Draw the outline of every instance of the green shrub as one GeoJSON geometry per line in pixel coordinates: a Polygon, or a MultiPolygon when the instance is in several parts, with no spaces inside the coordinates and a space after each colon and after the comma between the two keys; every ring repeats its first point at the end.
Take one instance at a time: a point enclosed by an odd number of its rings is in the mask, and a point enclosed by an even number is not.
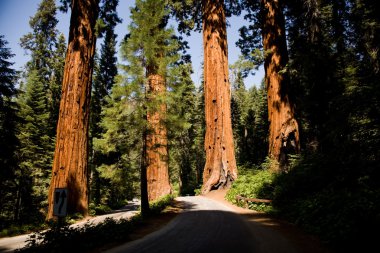
{"type": "MultiPolygon", "coordinates": [[[[276,175],[268,170],[261,170],[256,168],[252,169],[243,168],[239,168],[239,175],[237,179],[227,193],[226,198],[230,202],[239,206],[243,206],[244,203],[236,200],[236,196],[240,196],[248,198],[252,198],[273,199],[273,190],[274,192],[273,181],[275,176],[276,175]]],[[[270,204],[262,203],[249,203],[249,208],[254,210],[261,211],[267,211],[271,210],[270,204]]]]}
{"type": "Polygon", "coordinates": [[[173,195],[169,194],[168,194],[151,203],[150,204],[150,212],[153,214],[158,214],[160,213],[173,201],[174,197],[173,195]]]}

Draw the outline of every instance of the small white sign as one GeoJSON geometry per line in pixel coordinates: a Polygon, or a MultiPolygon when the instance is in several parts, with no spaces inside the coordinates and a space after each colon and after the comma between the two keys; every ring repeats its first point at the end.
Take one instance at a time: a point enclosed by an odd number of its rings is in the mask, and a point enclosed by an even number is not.
{"type": "Polygon", "coordinates": [[[68,193],[67,188],[56,188],[54,192],[54,196],[53,213],[54,216],[63,217],[67,215],[67,203],[68,193]]]}

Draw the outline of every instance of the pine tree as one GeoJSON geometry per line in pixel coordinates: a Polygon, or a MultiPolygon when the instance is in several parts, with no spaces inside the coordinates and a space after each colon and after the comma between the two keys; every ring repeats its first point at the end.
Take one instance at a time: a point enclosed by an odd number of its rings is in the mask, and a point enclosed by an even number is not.
{"type": "Polygon", "coordinates": [[[9,61],[14,56],[9,49],[5,46],[9,43],[5,40],[3,35],[0,35],[0,138],[3,142],[0,146],[0,200],[0,222],[1,224],[0,229],[8,224],[7,223],[13,215],[15,201],[13,193],[16,191],[15,177],[18,170],[16,153],[19,143],[17,137],[17,131],[16,126],[18,121],[17,112],[18,109],[14,101],[14,99],[17,94],[17,90],[15,87],[15,83],[17,80],[17,76],[16,72],[12,67],[13,63],[9,61]]]}
{"type": "Polygon", "coordinates": [[[63,70],[62,66],[64,62],[65,46],[65,40],[63,35],[59,35],[57,28],[58,21],[56,17],[57,8],[54,0],[42,0],[35,15],[31,18],[29,23],[32,31],[25,35],[20,39],[21,43],[20,44],[26,51],[30,52],[31,59],[27,64],[27,72],[34,70],[38,70],[38,76],[40,77],[46,91],[46,98],[47,110],[51,113],[49,121],[51,125],[50,136],[54,138],[57,121],[58,109],[61,81],[62,83],[63,70]]]}
{"type": "Polygon", "coordinates": [[[203,138],[202,123],[197,106],[197,94],[195,86],[191,78],[192,69],[189,63],[185,63],[177,66],[171,69],[168,78],[168,84],[170,87],[168,106],[168,132],[171,172],[172,178],[178,175],[179,190],[181,195],[189,194],[193,195],[195,189],[199,187],[200,180],[198,175],[197,160],[202,160],[203,155],[203,151],[196,142],[203,138]]]}
{"type": "Polygon", "coordinates": [[[91,105],[90,128],[90,167],[92,174],[92,190],[91,190],[95,203],[99,205],[100,195],[100,180],[97,168],[102,162],[101,154],[94,151],[92,143],[94,138],[100,138],[101,134],[105,131],[101,126],[100,123],[102,119],[101,113],[102,109],[107,105],[107,99],[114,84],[117,73],[116,42],[117,35],[114,32],[115,26],[122,21],[117,15],[116,10],[118,4],[118,0],[113,0],[111,1],[102,1],[99,17],[102,23],[98,27],[101,37],[104,33],[104,40],[101,46],[100,58],[95,60],[98,65],[94,70],[94,78],[92,90],[91,105]]]}
{"type": "Polygon", "coordinates": [[[233,64],[229,66],[231,72],[231,76],[230,78],[232,86],[231,107],[231,113],[232,125],[234,136],[236,154],[237,160],[239,164],[243,164],[247,163],[250,158],[248,155],[248,151],[252,149],[247,142],[248,132],[250,128],[254,127],[254,124],[250,125],[246,125],[246,120],[248,116],[249,110],[252,109],[252,103],[248,92],[245,87],[244,82],[244,73],[252,70],[254,66],[252,62],[245,60],[241,55],[237,61],[233,64]]]}
{"type": "Polygon", "coordinates": [[[102,113],[104,115],[101,122],[101,127],[106,131],[98,138],[94,138],[94,150],[106,158],[101,165],[97,168],[99,184],[99,204],[106,205],[112,208],[118,208],[126,203],[124,202],[139,195],[139,176],[141,155],[142,143],[142,127],[143,123],[139,110],[138,103],[132,93],[133,89],[130,89],[130,83],[120,75],[116,77],[117,81],[111,91],[110,96],[107,100],[107,106],[103,108],[102,113]]]}
{"type": "Polygon", "coordinates": [[[30,183],[20,183],[18,200],[17,208],[29,208],[37,211],[36,206],[44,207],[47,203],[46,200],[48,188],[48,181],[52,159],[58,111],[58,103],[61,90],[62,75],[65,50],[65,40],[62,34],[58,37],[57,22],[56,13],[57,9],[54,0],[42,0],[35,15],[31,18],[29,23],[32,31],[22,37],[20,45],[31,55],[31,59],[26,63],[26,87],[21,87],[23,92],[20,95],[18,101],[20,109],[19,116],[24,120],[18,125],[19,131],[20,147],[18,156],[21,171],[25,172],[22,180],[30,183]],[[29,192],[30,196],[21,195],[24,187],[30,187],[29,192]],[[25,198],[29,199],[27,202],[25,198]]]}
{"type": "Polygon", "coordinates": [[[57,123],[58,121],[59,108],[61,96],[61,89],[63,78],[63,74],[65,61],[66,49],[67,51],[66,44],[66,40],[63,34],[61,33],[58,38],[55,50],[53,52],[53,59],[51,59],[52,65],[52,70],[49,83],[50,90],[51,94],[49,100],[51,101],[49,104],[49,114],[50,112],[49,120],[49,124],[51,129],[50,132],[53,138],[55,136],[57,123]]]}
{"type": "MultiPolygon", "coordinates": [[[[31,70],[29,74],[25,87],[24,94],[19,98],[18,102],[20,107],[19,116],[22,120],[18,127],[18,137],[20,141],[20,147],[18,151],[19,165],[22,176],[19,187],[17,208],[22,210],[29,209],[37,211],[38,207],[42,207],[46,206],[46,199],[48,187],[48,181],[53,154],[51,148],[52,140],[48,134],[49,126],[48,122],[49,118],[49,114],[47,109],[45,89],[37,70],[31,70]]],[[[19,213],[20,217],[24,217],[25,213],[19,213]]]]}
{"type": "Polygon", "coordinates": [[[95,52],[96,37],[94,29],[98,14],[98,0],[87,0],[83,1],[71,1],[71,14],[69,40],[68,48],[65,63],[59,118],[58,122],[56,143],[48,201],[49,206],[47,219],[53,218],[53,205],[55,188],[67,188],[69,196],[68,199],[68,212],[73,213],[78,212],[86,216],[88,211],[88,137],[91,85],[93,66],[93,59],[95,52]]]}

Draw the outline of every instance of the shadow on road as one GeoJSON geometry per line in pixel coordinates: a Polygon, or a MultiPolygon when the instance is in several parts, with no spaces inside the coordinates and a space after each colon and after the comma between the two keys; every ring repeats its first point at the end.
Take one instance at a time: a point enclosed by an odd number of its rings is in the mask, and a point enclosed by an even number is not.
{"type": "Polygon", "coordinates": [[[249,228],[240,216],[231,212],[212,210],[191,211],[197,206],[184,201],[179,201],[178,205],[186,205],[186,210],[175,218],[166,226],[162,229],[155,232],[139,240],[123,245],[107,252],[138,252],[142,253],[169,252],[225,252],[255,252],[255,244],[249,228]]]}

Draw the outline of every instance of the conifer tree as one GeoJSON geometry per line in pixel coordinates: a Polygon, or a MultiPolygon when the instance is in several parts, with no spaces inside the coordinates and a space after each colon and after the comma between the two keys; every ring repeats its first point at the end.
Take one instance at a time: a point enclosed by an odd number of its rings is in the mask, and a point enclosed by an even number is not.
{"type": "Polygon", "coordinates": [[[176,53],[178,45],[173,37],[173,30],[166,28],[168,17],[168,13],[165,7],[164,1],[155,1],[151,0],[141,1],[137,0],[136,6],[132,11],[131,17],[132,22],[129,28],[130,35],[124,43],[122,48],[125,59],[130,62],[129,69],[131,75],[134,83],[138,85],[140,94],[144,94],[144,111],[143,116],[146,121],[145,129],[143,132],[143,149],[141,174],[142,180],[142,207],[148,208],[145,198],[153,200],[171,192],[171,187],[169,181],[167,139],[167,129],[165,123],[167,112],[167,105],[165,101],[166,91],[166,78],[168,66],[176,61],[178,57],[176,53]],[[145,183],[147,186],[147,197],[145,190],[145,183]]]}
{"type": "Polygon", "coordinates": [[[57,8],[54,0],[42,0],[35,15],[31,18],[29,23],[32,31],[25,35],[20,40],[20,46],[30,53],[31,59],[27,64],[27,72],[34,70],[38,70],[38,76],[40,77],[46,91],[46,98],[47,110],[51,113],[49,121],[51,125],[49,134],[53,138],[55,135],[55,130],[57,122],[58,108],[59,100],[58,100],[61,90],[60,86],[62,81],[62,75],[64,58],[66,49],[64,36],[59,34],[57,28],[58,21],[56,17],[57,8]]]}
{"type": "MultiPolygon", "coordinates": [[[[45,207],[48,188],[48,181],[52,159],[58,111],[58,106],[61,89],[62,76],[64,56],[66,51],[64,35],[58,35],[56,13],[57,9],[54,0],[42,0],[35,15],[31,18],[29,23],[32,31],[22,37],[20,45],[30,54],[31,58],[26,65],[26,85],[22,89],[18,101],[20,107],[19,116],[24,120],[18,124],[20,142],[19,157],[20,169],[25,172],[24,178],[29,177],[28,183],[20,184],[19,193],[23,192],[22,188],[28,187],[32,188],[30,196],[25,197],[31,200],[26,202],[20,194],[17,201],[22,204],[24,208],[29,204],[35,206],[45,207]]],[[[32,210],[37,210],[35,207],[29,206],[32,210]]]]}
{"type": "Polygon", "coordinates": [[[95,24],[98,16],[99,0],[84,0],[80,1],[74,0],[71,3],[71,15],[70,24],[69,41],[65,64],[59,117],[58,121],[56,142],[48,202],[49,206],[47,219],[53,218],[53,205],[55,188],[67,188],[69,196],[68,201],[68,212],[73,213],[78,212],[86,216],[88,212],[88,137],[91,85],[93,66],[93,59],[95,52],[96,39],[95,32],[95,24]]]}
{"type": "Polygon", "coordinates": [[[16,72],[12,67],[13,63],[9,60],[14,56],[9,49],[5,46],[9,43],[5,40],[3,35],[0,35],[0,138],[3,142],[0,146],[0,200],[0,222],[4,227],[13,215],[15,200],[13,193],[16,192],[16,172],[18,171],[16,153],[18,146],[17,132],[16,125],[18,121],[17,112],[17,107],[14,101],[17,91],[15,84],[17,80],[17,76],[16,72]]]}
{"type": "Polygon", "coordinates": [[[179,30],[188,34],[191,29],[202,30],[203,34],[204,60],[204,80],[205,114],[206,128],[205,141],[206,163],[204,167],[202,193],[206,193],[213,189],[229,186],[231,182],[235,180],[237,176],[237,169],[234,150],[233,136],[231,122],[230,93],[230,87],[228,71],[227,43],[226,20],[226,16],[230,16],[233,13],[240,13],[239,3],[236,1],[211,1],[207,0],[201,1],[181,1],[171,0],[171,6],[175,15],[180,21],[179,30]]]}
{"type": "Polygon", "coordinates": [[[46,199],[53,151],[45,147],[51,147],[52,140],[48,134],[49,126],[49,114],[47,109],[45,89],[37,70],[31,70],[27,79],[23,96],[20,97],[18,101],[20,107],[19,116],[22,120],[18,127],[18,136],[21,145],[18,151],[20,169],[23,175],[24,181],[20,184],[18,206],[23,205],[19,208],[29,208],[35,211],[41,206],[46,206],[46,199]]]}
{"type": "Polygon", "coordinates": [[[118,208],[126,203],[125,201],[140,195],[139,176],[141,155],[142,143],[142,127],[143,123],[139,109],[139,103],[132,94],[133,89],[130,89],[130,84],[128,80],[119,75],[107,101],[107,106],[102,109],[102,116],[101,127],[105,130],[99,138],[94,138],[94,150],[106,158],[102,162],[97,169],[99,184],[99,199],[97,204],[107,205],[112,208],[118,208]]]}
{"type": "Polygon", "coordinates": [[[99,18],[101,23],[98,27],[100,34],[104,38],[101,47],[100,57],[95,60],[96,64],[98,64],[94,70],[94,78],[92,90],[90,124],[90,163],[92,175],[92,193],[95,203],[98,204],[100,199],[100,182],[99,173],[96,168],[103,162],[100,153],[95,152],[92,146],[93,138],[99,138],[104,131],[100,124],[102,118],[101,113],[102,109],[107,105],[107,99],[114,84],[116,74],[117,76],[116,39],[117,35],[113,32],[115,27],[121,20],[116,13],[116,9],[118,4],[118,0],[106,1],[103,0],[101,4],[99,18]]]}
{"type": "Polygon", "coordinates": [[[249,97],[249,93],[245,88],[243,76],[244,76],[244,72],[248,72],[254,68],[252,62],[245,60],[241,55],[237,61],[233,64],[229,66],[231,75],[230,79],[232,85],[231,108],[231,112],[232,126],[234,135],[235,147],[237,160],[239,164],[245,164],[249,159],[247,152],[253,148],[248,145],[248,132],[254,125],[246,125],[246,120],[248,116],[249,110],[252,109],[252,98],[249,97]]]}
{"type": "Polygon", "coordinates": [[[197,161],[198,159],[202,160],[203,154],[203,150],[198,148],[201,143],[197,145],[196,141],[203,140],[203,122],[201,117],[202,113],[198,111],[197,104],[197,94],[195,86],[191,78],[192,69],[190,63],[182,63],[171,69],[168,78],[168,82],[171,91],[169,95],[170,99],[168,103],[168,127],[169,149],[171,161],[171,175],[178,176],[179,190],[181,195],[190,194],[194,194],[194,190],[199,187],[200,179],[199,181],[197,161]],[[176,170],[176,175],[173,174],[176,170]]]}
{"type": "Polygon", "coordinates": [[[285,19],[283,12],[284,5],[284,1],[278,0],[263,0],[259,1],[242,1],[248,13],[245,17],[253,23],[247,27],[244,27],[240,29],[241,37],[237,44],[241,47],[243,53],[246,57],[259,64],[264,63],[266,85],[268,105],[269,135],[269,147],[268,151],[271,158],[279,162],[279,166],[275,170],[286,170],[288,162],[288,158],[289,154],[295,154],[300,152],[299,128],[295,110],[295,103],[289,75],[286,68],[289,60],[286,42],[285,19]],[[257,50],[263,50],[263,58],[256,55],[257,50]]]}
{"type": "Polygon", "coordinates": [[[62,32],[58,37],[58,39],[55,50],[53,52],[53,59],[51,59],[52,65],[52,69],[49,82],[49,89],[51,93],[48,99],[50,101],[49,106],[49,114],[50,112],[49,120],[50,134],[55,137],[56,130],[56,126],[58,121],[59,107],[61,95],[61,90],[65,60],[66,50],[67,50],[66,45],[66,40],[62,32]]]}

